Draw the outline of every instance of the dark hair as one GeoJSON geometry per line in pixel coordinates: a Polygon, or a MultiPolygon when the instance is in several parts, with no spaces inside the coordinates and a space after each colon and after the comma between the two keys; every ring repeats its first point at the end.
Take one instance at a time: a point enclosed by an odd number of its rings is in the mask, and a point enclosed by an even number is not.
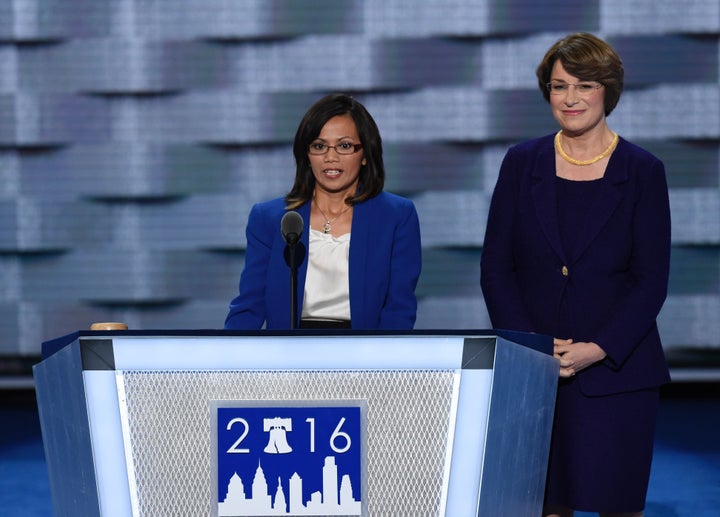
{"type": "Polygon", "coordinates": [[[362,104],[348,95],[335,93],[326,96],[317,101],[306,113],[300,123],[295,136],[293,149],[296,165],[296,174],[293,187],[285,198],[287,207],[292,210],[312,199],[315,181],[308,156],[309,145],[317,138],[325,124],[333,117],[349,114],[355,123],[362,146],[366,165],[362,166],[359,177],[358,187],[355,195],[346,199],[346,203],[351,205],[364,201],[377,195],[383,190],[385,175],[382,153],[382,142],[378,127],[370,114],[362,104]]]}
{"type": "Polygon", "coordinates": [[[588,81],[595,81],[602,84],[605,91],[604,100],[605,116],[609,115],[617,105],[624,86],[624,71],[621,59],[610,45],[594,35],[587,33],[574,33],[559,40],[548,50],[536,71],[539,86],[546,101],[550,102],[550,94],[546,86],[550,79],[554,64],[559,60],[566,71],[581,80],[588,81]]]}

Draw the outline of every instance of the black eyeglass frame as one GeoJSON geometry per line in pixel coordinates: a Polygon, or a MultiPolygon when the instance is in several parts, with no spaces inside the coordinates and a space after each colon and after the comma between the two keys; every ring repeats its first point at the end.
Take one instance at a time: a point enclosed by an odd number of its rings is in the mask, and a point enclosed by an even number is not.
{"type": "Polygon", "coordinates": [[[363,149],[363,144],[351,144],[348,142],[344,142],[337,145],[333,146],[322,143],[313,143],[309,144],[308,149],[308,153],[314,155],[326,155],[332,147],[338,155],[351,155],[356,153],[363,149]],[[338,150],[338,147],[343,145],[348,145],[352,146],[352,150],[349,152],[343,152],[338,150]],[[317,152],[313,150],[314,145],[324,145],[324,152],[317,152]]]}

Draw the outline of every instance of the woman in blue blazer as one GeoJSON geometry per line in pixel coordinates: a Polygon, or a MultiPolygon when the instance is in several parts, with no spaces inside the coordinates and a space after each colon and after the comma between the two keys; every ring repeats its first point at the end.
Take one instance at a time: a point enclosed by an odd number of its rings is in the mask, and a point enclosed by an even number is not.
{"type": "Polygon", "coordinates": [[[247,244],[244,269],[240,278],[239,295],[232,300],[225,324],[226,329],[290,329],[290,270],[285,258],[286,241],[281,232],[281,220],[288,210],[295,210],[302,218],[305,228],[296,247],[298,260],[303,259],[297,270],[297,327],[399,330],[412,329],[416,318],[417,304],[415,290],[421,267],[421,246],[418,216],[413,203],[409,200],[383,191],[384,175],[381,138],[375,122],[362,104],[347,95],[333,94],[320,99],[304,116],[295,135],[294,152],[297,168],[294,186],[287,196],[255,205],[250,213],[246,230],[247,244]]]}
{"type": "Polygon", "coordinates": [[[663,163],[646,151],[617,136],[605,122],[619,99],[623,83],[623,64],[608,43],[583,32],[561,39],[548,51],[537,71],[540,88],[561,128],[560,132],[516,145],[507,152],[493,193],[481,261],[481,284],[493,327],[553,335],[561,375],[547,480],[545,515],[572,516],[574,510],[599,512],[603,515],[642,515],[648,483],[660,385],[670,381],[656,322],[667,293],[670,252],[670,219],[668,193],[663,163]]]}

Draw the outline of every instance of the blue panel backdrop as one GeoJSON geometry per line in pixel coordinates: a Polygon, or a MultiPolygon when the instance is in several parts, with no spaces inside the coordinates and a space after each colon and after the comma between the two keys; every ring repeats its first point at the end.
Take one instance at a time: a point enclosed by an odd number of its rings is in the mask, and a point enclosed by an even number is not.
{"type": "Polygon", "coordinates": [[[555,130],[555,123],[536,85],[534,70],[547,47],[563,34],[580,30],[595,32],[615,44],[627,67],[627,90],[609,121],[614,130],[659,155],[667,165],[673,215],[673,262],[669,298],[660,320],[667,349],[720,349],[720,8],[716,0],[697,0],[693,2],[614,0],[579,2],[508,0],[227,1],[223,0],[26,0],[1,4],[0,13],[0,356],[35,356],[41,342],[103,320],[121,320],[133,328],[221,328],[243,264],[245,223],[252,203],[286,193],[293,179],[292,140],[299,118],[313,101],[329,91],[347,91],[361,99],[375,116],[385,140],[389,190],[412,197],[417,204],[423,232],[424,266],[419,287],[418,328],[481,328],[490,326],[479,285],[479,259],[489,198],[505,149],[520,140],[555,130]]]}

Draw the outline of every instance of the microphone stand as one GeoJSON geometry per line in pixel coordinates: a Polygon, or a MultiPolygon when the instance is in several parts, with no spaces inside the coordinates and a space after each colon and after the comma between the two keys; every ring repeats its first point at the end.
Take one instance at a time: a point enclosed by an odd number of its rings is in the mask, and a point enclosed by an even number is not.
{"type": "Polygon", "coordinates": [[[299,234],[294,232],[290,232],[285,235],[286,239],[286,244],[284,252],[284,258],[290,270],[290,329],[294,329],[298,328],[298,305],[297,288],[298,266],[304,260],[306,251],[302,242],[299,242],[300,238],[299,234]]]}
{"type": "Polygon", "coordinates": [[[298,310],[297,285],[298,263],[301,263],[305,257],[305,247],[301,241],[298,250],[296,250],[303,228],[303,220],[299,213],[295,211],[289,211],[282,217],[281,224],[281,233],[286,242],[284,253],[285,260],[290,269],[290,329],[296,329],[298,325],[298,310]]]}
{"type": "Polygon", "coordinates": [[[295,252],[296,248],[296,241],[292,239],[288,239],[287,246],[289,256],[290,276],[290,298],[291,302],[290,307],[290,329],[293,330],[297,328],[297,313],[298,309],[297,296],[297,275],[298,271],[295,252]]]}

